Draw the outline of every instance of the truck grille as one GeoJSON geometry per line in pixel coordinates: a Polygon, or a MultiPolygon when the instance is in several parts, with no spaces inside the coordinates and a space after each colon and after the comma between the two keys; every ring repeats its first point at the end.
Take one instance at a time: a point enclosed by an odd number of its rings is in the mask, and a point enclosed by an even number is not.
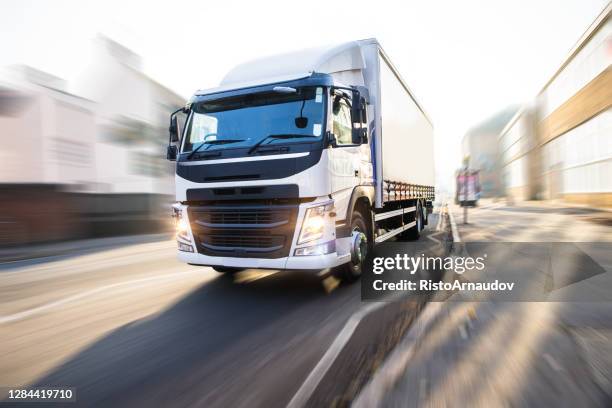
{"type": "Polygon", "coordinates": [[[199,252],[206,255],[216,256],[275,258],[284,257],[288,255],[293,236],[297,213],[298,205],[256,206],[238,205],[209,206],[189,207],[189,216],[193,233],[199,252]]]}
{"type": "Polygon", "coordinates": [[[223,210],[211,210],[200,213],[199,221],[210,226],[219,225],[270,225],[277,224],[281,222],[287,222],[290,217],[290,209],[273,211],[273,210],[236,209],[231,211],[223,210]]]}

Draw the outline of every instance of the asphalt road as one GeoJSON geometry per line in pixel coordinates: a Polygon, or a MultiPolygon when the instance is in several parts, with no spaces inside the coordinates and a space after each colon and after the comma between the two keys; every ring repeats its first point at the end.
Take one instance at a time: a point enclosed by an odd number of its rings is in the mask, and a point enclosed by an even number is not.
{"type": "MultiPolygon", "coordinates": [[[[366,305],[360,300],[360,283],[339,285],[328,293],[317,277],[305,274],[282,272],[270,274],[249,270],[233,278],[219,274],[208,267],[190,266],[177,262],[174,241],[152,242],[45,261],[19,261],[0,268],[0,386],[66,386],[76,388],[77,406],[249,406],[284,407],[299,389],[352,315],[366,305]]],[[[407,326],[419,310],[416,302],[412,306],[390,303],[362,322],[316,389],[310,404],[334,404],[357,392],[361,382],[355,382],[363,368],[355,359],[374,353],[377,359],[383,358],[379,344],[387,342],[385,331],[397,330],[397,319],[403,317],[402,326],[407,326]]],[[[435,234],[437,215],[433,214],[421,240],[434,243],[426,237],[435,234]]]]}
{"type": "MultiPolygon", "coordinates": [[[[523,203],[511,206],[501,201],[483,201],[480,206],[468,210],[468,225],[463,224],[463,209],[451,205],[461,241],[465,242],[468,254],[474,255],[472,244],[478,242],[487,244],[489,257],[487,262],[492,269],[507,270],[501,279],[515,279],[549,287],[531,302],[508,301],[498,294],[480,297],[475,302],[469,293],[457,293],[442,304],[432,323],[416,343],[414,351],[403,373],[394,379],[394,386],[387,390],[379,403],[380,407],[439,407],[443,406],[510,407],[612,407],[612,245],[612,213],[585,208],[566,207],[559,204],[544,202],[523,203]],[[546,245],[560,249],[551,260],[549,268],[542,268],[541,248],[546,245]],[[494,259],[495,252],[518,255],[494,259]]],[[[476,282],[479,274],[467,272],[462,277],[476,282]]],[[[396,350],[400,356],[413,343],[407,342],[396,350]]]]}

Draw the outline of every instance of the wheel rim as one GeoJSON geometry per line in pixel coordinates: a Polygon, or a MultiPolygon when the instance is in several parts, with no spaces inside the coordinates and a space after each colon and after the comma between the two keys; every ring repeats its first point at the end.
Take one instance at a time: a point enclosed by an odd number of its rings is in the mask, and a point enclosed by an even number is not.
{"type": "Polygon", "coordinates": [[[421,210],[418,206],[417,208],[416,217],[417,217],[416,222],[418,232],[419,231],[422,229],[422,219],[421,210]]]}
{"type": "Polygon", "coordinates": [[[351,262],[356,266],[361,264],[365,259],[367,255],[368,248],[367,235],[361,231],[359,227],[355,227],[353,230],[352,235],[351,262]]]}

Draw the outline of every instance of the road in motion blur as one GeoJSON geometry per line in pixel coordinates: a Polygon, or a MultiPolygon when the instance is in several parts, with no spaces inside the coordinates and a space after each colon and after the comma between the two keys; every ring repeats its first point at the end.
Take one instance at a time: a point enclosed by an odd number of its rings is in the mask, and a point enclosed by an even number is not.
{"type": "MultiPolygon", "coordinates": [[[[508,247],[513,243],[570,243],[582,251],[570,254],[571,270],[580,271],[588,264],[587,272],[594,272],[593,261],[602,272],[560,286],[554,285],[544,302],[500,301],[496,298],[474,302],[455,294],[455,300],[444,302],[432,326],[419,340],[418,345],[403,374],[396,379],[394,387],[386,392],[380,405],[386,407],[495,406],[568,406],[610,407],[612,402],[612,303],[609,298],[612,291],[612,212],[590,208],[535,201],[509,205],[503,200],[481,200],[479,207],[468,209],[468,224],[463,224],[463,209],[458,206],[448,207],[454,216],[461,241],[467,243],[507,243],[508,247]]],[[[531,252],[521,251],[523,259],[512,264],[517,274],[521,273],[519,265],[537,265],[539,261],[531,252]]],[[[543,271],[528,267],[527,272],[536,276],[543,271]]]]}
{"type": "MultiPolygon", "coordinates": [[[[184,265],[176,260],[175,241],[163,240],[54,259],[28,260],[4,264],[0,273],[0,332],[0,384],[9,386],[56,385],[75,387],[78,406],[286,406],[351,316],[362,307],[359,283],[338,286],[328,294],[316,276],[284,272],[273,274],[249,270],[232,277],[221,275],[209,268],[184,265]]],[[[381,338],[397,315],[414,317],[417,303],[402,304],[393,302],[387,305],[371,318],[365,318],[315,391],[312,399],[329,405],[359,391],[355,382],[363,373],[363,367],[356,364],[387,341],[381,338]]],[[[423,239],[432,234],[437,224],[437,215],[433,213],[423,239]]]]}

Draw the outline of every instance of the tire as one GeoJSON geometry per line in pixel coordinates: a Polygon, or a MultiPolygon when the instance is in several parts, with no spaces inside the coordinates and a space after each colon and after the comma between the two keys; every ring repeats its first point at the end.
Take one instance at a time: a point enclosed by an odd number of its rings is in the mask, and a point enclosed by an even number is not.
{"type": "Polygon", "coordinates": [[[402,238],[405,238],[409,240],[418,240],[420,237],[420,232],[423,228],[424,225],[423,222],[422,206],[418,200],[415,205],[416,209],[414,213],[414,221],[417,222],[415,226],[409,229],[402,234],[402,238]]]}
{"type": "Polygon", "coordinates": [[[212,266],[212,269],[220,273],[229,274],[233,274],[241,271],[245,269],[243,268],[228,267],[222,266],[212,266]]]}
{"type": "Polygon", "coordinates": [[[336,275],[342,280],[348,282],[354,282],[360,278],[367,253],[371,251],[373,247],[370,233],[366,219],[358,210],[353,212],[351,219],[351,234],[358,232],[364,233],[367,240],[367,242],[364,249],[366,253],[361,257],[362,261],[359,263],[355,263],[351,261],[337,268],[336,275]]]}

